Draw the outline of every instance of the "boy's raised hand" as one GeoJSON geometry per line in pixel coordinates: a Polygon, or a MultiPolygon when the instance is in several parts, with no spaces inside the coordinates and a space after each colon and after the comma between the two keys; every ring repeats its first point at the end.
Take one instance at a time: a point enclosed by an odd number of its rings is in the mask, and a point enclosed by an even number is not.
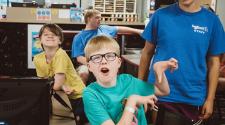
{"type": "Polygon", "coordinates": [[[140,105],[144,105],[145,113],[150,105],[151,110],[152,109],[154,109],[158,107],[155,105],[158,100],[156,96],[155,95],[143,96],[137,95],[133,95],[129,97],[128,100],[129,101],[131,101],[135,103],[137,109],[140,105]]]}
{"type": "Polygon", "coordinates": [[[171,73],[172,72],[178,68],[178,61],[176,59],[172,58],[167,61],[162,61],[156,62],[153,66],[153,68],[155,72],[158,83],[161,83],[162,81],[162,77],[165,70],[170,69],[171,73]]]}

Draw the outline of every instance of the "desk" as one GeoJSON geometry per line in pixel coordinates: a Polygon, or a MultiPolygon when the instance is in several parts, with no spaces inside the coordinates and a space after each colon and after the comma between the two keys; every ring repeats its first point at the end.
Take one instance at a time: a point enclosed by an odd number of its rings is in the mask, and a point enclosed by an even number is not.
{"type": "Polygon", "coordinates": [[[220,91],[224,91],[225,93],[225,77],[220,77],[218,81],[218,85],[217,89],[220,91]]]}
{"type": "Polygon", "coordinates": [[[145,43],[145,40],[144,39],[139,36],[141,35],[130,33],[118,33],[117,36],[116,40],[119,42],[120,41],[122,42],[118,44],[122,45],[121,46],[121,55],[127,54],[125,53],[127,52],[125,52],[127,48],[134,48],[138,49],[139,48],[143,48],[145,43]],[[122,37],[118,39],[118,36],[120,36],[122,37]]]}
{"type": "Polygon", "coordinates": [[[138,67],[140,63],[140,61],[141,55],[139,54],[132,54],[128,55],[123,55],[121,56],[123,60],[133,65],[138,67]]]}
{"type": "Polygon", "coordinates": [[[224,77],[220,77],[218,83],[217,92],[216,90],[215,105],[214,110],[216,115],[218,115],[219,120],[223,122],[224,124],[225,122],[225,79],[224,77]]]}
{"type": "Polygon", "coordinates": [[[140,59],[141,55],[139,54],[132,54],[128,55],[122,55],[121,57],[123,62],[122,69],[123,71],[121,72],[131,74],[136,77],[137,77],[138,73],[138,68],[140,63],[140,59]]]}

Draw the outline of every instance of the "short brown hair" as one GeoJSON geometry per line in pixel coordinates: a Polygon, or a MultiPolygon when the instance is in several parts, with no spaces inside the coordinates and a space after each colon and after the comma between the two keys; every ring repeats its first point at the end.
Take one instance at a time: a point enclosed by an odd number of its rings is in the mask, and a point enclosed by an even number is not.
{"type": "Polygon", "coordinates": [[[115,40],[112,38],[106,36],[100,35],[102,36],[97,36],[92,38],[87,44],[84,50],[86,59],[89,60],[90,57],[92,53],[97,51],[101,49],[102,48],[111,48],[115,49],[117,55],[119,56],[120,54],[120,49],[119,45],[116,40],[115,40]]]}
{"type": "Polygon", "coordinates": [[[85,9],[84,16],[84,20],[87,25],[88,21],[88,18],[92,17],[97,14],[101,14],[99,13],[101,12],[95,9],[87,9],[86,11],[85,9]]]}
{"type": "Polygon", "coordinates": [[[65,41],[64,40],[64,37],[62,31],[62,30],[57,24],[47,23],[49,24],[44,24],[40,30],[39,33],[39,37],[40,39],[43,33],[46,28],[57,36],[58,36],[61,42],[65,41]]]}

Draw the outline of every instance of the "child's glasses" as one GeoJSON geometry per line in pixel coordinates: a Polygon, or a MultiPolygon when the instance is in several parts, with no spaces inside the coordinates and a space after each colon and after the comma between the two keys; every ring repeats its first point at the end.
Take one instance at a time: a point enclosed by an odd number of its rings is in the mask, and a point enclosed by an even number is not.
{"type": "Polygon", "coordinates": [[[94,63],[99,63],[103,60],[103,56],[106,60],[107,61],[114,61],[116,59],[117,55],[115,52],[111,52],[103,54],[98,54],[90,56],[90,59],[88,59],[94,63]]]}

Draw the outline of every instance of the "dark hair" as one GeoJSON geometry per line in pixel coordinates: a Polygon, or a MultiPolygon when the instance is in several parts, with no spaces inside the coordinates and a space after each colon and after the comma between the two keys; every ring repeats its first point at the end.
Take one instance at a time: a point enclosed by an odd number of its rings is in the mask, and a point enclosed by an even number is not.
{"type": "Polygon", "coordinates": [[[43,33],[46,28],[57,36],[58,36],[61,42],[65,41],[64,40],[64,37],[62,31],[62,29],[56,24],[44,24],[40,30],[39,33],[39,37],[40,39],[43,33]]]}

